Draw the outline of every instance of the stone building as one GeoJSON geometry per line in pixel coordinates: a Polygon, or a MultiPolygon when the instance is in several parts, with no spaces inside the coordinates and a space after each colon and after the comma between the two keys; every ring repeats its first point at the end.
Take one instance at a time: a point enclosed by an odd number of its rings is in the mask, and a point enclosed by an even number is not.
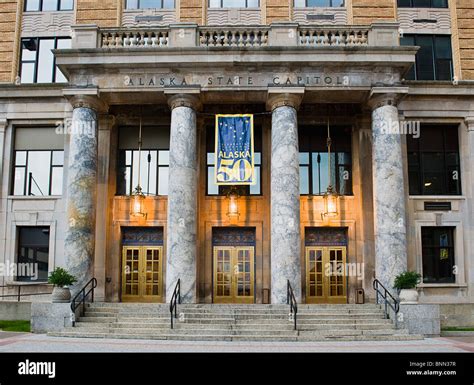
{"type": "Polygon", "coordinates": [[[421,303],[474,303],[474,128],[474,4],[469,0],[204,0],[6,0],[0,2],[0,259],[5,264],[37,263],[36,274],[5,273],[0,282],[4,293],[21,285],[41,291],[49,271],[63,265],[79,278],[78,289],[94,276],[97,280],[96,299],[109,302],[168,302],[179,278],[185,302],[208,303],[284,303],[289,280],[300,303],[355,303],[357,290],[364,289],[366,301],[373,300],[372,282],[375,277],[390,289],[397,274],[410,269],[423,275],[418,288],[421,303]],[[238,187],[236,197],[214,182],[214,114],[244,114],[254,114],[256,185],[238,187]],[[338,192],[336,213],[328,216],[323,198],[329,183],[338,192]],[[145,196],[137,213],[133,211],[134,189],[139,183],[145,196]],[[324,275],[326,267],[343,265],[343,274],[324,275]],[[327,146],[328,133],[331,139],[331,156],[327,146]]]}

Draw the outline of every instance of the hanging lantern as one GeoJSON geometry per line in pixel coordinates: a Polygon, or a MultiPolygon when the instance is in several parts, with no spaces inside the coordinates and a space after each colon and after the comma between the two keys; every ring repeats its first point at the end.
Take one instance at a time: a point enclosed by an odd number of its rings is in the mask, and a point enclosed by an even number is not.
{"type": "Polygon", "coordinates": [[[229,218],[238,218],[239,214],[238,207],[238,198],[239,196],[237,190],[233,187],[232,187],[228,194],[228,212],[227,214],[229,218]]]}
{"type": "Polygon", "coordinates": [[[327,142],[328,152],[328,177],[329,183],[326,192],[323,197],[324,201],[324,211],[321,216],[328,217],[334,217],[338,215],[338,206],[337,208],[338,195],[331,184],[332,179],[331,174],[331,139],[330,134],[329,117],[328,122],[327,128],[328,132],[327,142]]]}
{"type": "Polygon", "coordinates": [[[147,215],[145,208],[145,197],[140,186],[138,184],[132,194],[131,205],[131,215],[134,216],[142,217],[146,217],[147,215]]]}
{"type": "Polygon", "coordinates": [[[142,136],[142,125],[141,114],[140,116],[139,132],[138,145],[138,183],[134,190],[132,194],[131,204],[131,208],[130,212],[131,216],[140,217],[148,217],[145,209],[145,196],[143,192],[140,184],[141,166],[141,158],[142,136]]]}

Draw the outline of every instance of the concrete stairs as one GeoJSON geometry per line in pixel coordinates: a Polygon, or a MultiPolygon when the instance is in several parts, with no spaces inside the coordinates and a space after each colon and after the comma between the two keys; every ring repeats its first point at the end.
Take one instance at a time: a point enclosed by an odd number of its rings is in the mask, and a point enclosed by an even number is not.
{"type": "Polygon", "coordinates": [[[408,334],[407,330],[394,328],[391,320],[384,319],[380,306],[374,304],[356,305],[298,305],[297,330],[293,330],[293,323],[289,316],[289,306],[285,305],[189,304],[178,305],[179,318],[175,320],[174,329],[170,328],[169,304],[107,303],[93,303],[87,305],[85,316],[77,319],[75,327],[66,328],[59,332],[47,333],[52,336],[75,337],[152,339],[157,340],[220,341],[329,341],[333,340],[354,341],[383,340],[420,340],[422,336],[408,334]]]}

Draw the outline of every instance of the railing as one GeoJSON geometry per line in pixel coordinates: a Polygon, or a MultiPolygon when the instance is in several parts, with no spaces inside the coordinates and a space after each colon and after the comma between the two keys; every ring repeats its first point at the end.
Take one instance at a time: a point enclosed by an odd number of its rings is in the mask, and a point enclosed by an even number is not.
{"type": "Polygon", "coordinates": [[[180,283],[180,279],[178,279],[177,283],[174,290],[173,294],[171,298],[170,305],[171,326],[171,329],[173,329],[173,320],[178,317],[177,316],[177,304],[181,304],[180,283]]]}
{"type": "Polygon", "coordinates": [[[94,302],[94,290],[97,286],[97,278],[93,278],[87,282],[84,286],[74,297],[71,302],[71,310],[74,315],[78,307],[82,304],[81,315],[84,316],[85,310],[85,302],[88,295],[91,294],[91,302],[94,302]],[[88,289],[87,293],[86,290],[89,285],[92,286],[88,289]]]}
{"type": "MultiPolygon", "coordinates": [[[[6,294],[0,295],[0,298],[9,297],[15,297],[17,298],[17,302],[20,302],[21,301],[21,297],[24,296],[24,297],[38,295],[51,295],[52,293],[53,292],[43,293],[21,293],[21,289],[22,287],[21,285],[17,285],[18,292],[15,294],[6,294]]],[[[2,285],[4,286],[0,286],[0,288],[11,288],[14,286],[12,285],[2,285]]]]}
{"type": "Polygon", "coordinates": [[[166,28],[158,28],[154,29],[141,30],[129,29],[121,29],[101,30],[101,48],[137,48],[150,47],[148,48],[164,47],[168,46],[169,40],[169,30],[166,28]]]}
{"type": "Polygon", "coordinates": [[[221,28],[199,28],[199,45],[209,47],[260,47],[268,45],[268,32],[269,28],[261,27],[242,27],[238,28],[234,27],[225,28],[219,27],[221,28]]]}
{"type": "Polygon", "coordinates": [[[336,28],[306,27],[299,27],[299,45],[309,47],[332,46],[368,46],[370,27],[352,29],[354,28],[336,28]]]}
{"type": "Polygon", "coordinates": [[[378,279],[374,279],[373,283],[373,287],[376,292],[376,303],[379,304],[379,294],[384,301],[384,315],[386,319],[390,318],[388,311],[388,306],[393,310],[394,314],[395,327],[398,328],[398,322],[399,302],[382,284],[378,279]]]}
{"type": "Polygon", "coordinates": [[[290,313],[293,319],[294,325],[294,330],[297,330],[297,310],[298,312],[296,298],[295,296],[289,280],[287,280],[287,304],[290,305],[290,313]]]}

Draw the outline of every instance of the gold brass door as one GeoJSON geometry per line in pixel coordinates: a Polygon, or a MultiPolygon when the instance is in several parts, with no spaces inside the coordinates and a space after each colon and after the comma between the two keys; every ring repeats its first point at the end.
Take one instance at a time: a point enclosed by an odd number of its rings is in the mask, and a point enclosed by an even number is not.
{"type": "Polygon", "coordinates": [[[214,303],[254,303],[254,247],[225,246],[223,247],[214,247],[214,303]]]}
{"type": "Polygon", "coordinates": [[[163,247],[139,246],[128,246],[123,248],[122,301],[127,302],[162,302],[163,283],[162,278],[163,247]]]}
{"type": "Polygon", "coordinates": [[[305,259],[306,261],[306,303],[347,303],[346,284],[346,247],[306,247],[305,259]]]}

